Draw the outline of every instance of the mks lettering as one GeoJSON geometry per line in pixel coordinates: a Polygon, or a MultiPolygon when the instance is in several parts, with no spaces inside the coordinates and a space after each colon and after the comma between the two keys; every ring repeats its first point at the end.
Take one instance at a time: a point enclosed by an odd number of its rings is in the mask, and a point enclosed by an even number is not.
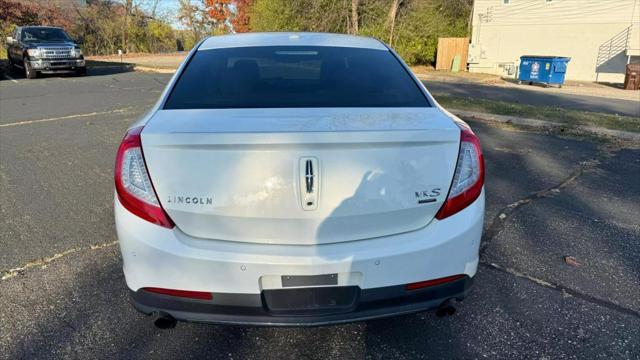
{"type": "Polygon", "coordinates": [[[434,188],[430,190],[417,191],[414,193],[416,198],[420,199],[423,198],[433,198],[437,197],[442,194],[441,193],[441,188],[434,188]]]}

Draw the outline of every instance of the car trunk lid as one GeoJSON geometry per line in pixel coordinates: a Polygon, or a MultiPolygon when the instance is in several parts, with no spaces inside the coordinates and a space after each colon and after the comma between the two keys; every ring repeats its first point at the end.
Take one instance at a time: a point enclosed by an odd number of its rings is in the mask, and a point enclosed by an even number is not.
{"type": "Polygon", "coordinates": [[[299,109],[278,109],[159,110],[142,131],[143,150],[149,173],[162,205],[181,231],[194,237],[246,242],[307,245],[357,240],[390,235],[415,230],[428,225],[445,199],[456,165],[460,130],[440,109],[433,108],[343,108],[299,109]]]}

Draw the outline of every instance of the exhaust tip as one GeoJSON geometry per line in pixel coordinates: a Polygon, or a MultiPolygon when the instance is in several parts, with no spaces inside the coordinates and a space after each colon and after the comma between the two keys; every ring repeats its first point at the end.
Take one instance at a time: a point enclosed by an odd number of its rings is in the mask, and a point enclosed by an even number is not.
{"type": "Polygon", "coordinates": [[[170,329],[175,328],[176,324],[177,324],[177,320],[167,313],[163,312],[154,312],[152,315],[153,319],[153,322],[156,327],[160,329],[170,329]]]}
{"type": "Polygon", "coordinates": [[[449,299],[445,301],[437,308],[436,312],[436,316],[439,317],[444,317],[451,316],[455,314],[456,310],[455,306],[453,304],[453,299],[449,299]]]}

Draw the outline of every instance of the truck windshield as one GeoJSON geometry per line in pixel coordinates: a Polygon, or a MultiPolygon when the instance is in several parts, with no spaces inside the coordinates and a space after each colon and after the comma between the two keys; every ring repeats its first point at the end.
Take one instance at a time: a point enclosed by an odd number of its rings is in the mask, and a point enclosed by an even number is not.
{"type": "Polygon", "coordinates": [[[63,30],[55,28],[25,28],[22,32],[22,41],[26,42],[47,41],[51,41],[55,42],[60,41],[70,41],[69,37],[63,30]]]}
{"type": "Polygon", "coordinates": [[[266,46],[229,48],[197,51],[178,79],[165,105],[165,109],[259,108],[341,107],[430,107],[429,103],[417,84],[392,53],[386,50],[320,46],[266,46]]]}

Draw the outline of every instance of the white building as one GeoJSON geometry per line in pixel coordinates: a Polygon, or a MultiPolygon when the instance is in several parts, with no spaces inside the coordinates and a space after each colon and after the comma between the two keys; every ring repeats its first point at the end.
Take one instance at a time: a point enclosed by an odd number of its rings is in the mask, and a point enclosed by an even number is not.
{"type": "Polygon", "coordinates": [[[612,82],[623,82],[626,63],[640,63],[640,0],[475,0],[473,9],[472,36],[469,51],[469,69],[473,72],[491,73],[504,76],[517,76],[520,55],[550,55],[571,57],[566,78],[573,80],[612,82]]]}

